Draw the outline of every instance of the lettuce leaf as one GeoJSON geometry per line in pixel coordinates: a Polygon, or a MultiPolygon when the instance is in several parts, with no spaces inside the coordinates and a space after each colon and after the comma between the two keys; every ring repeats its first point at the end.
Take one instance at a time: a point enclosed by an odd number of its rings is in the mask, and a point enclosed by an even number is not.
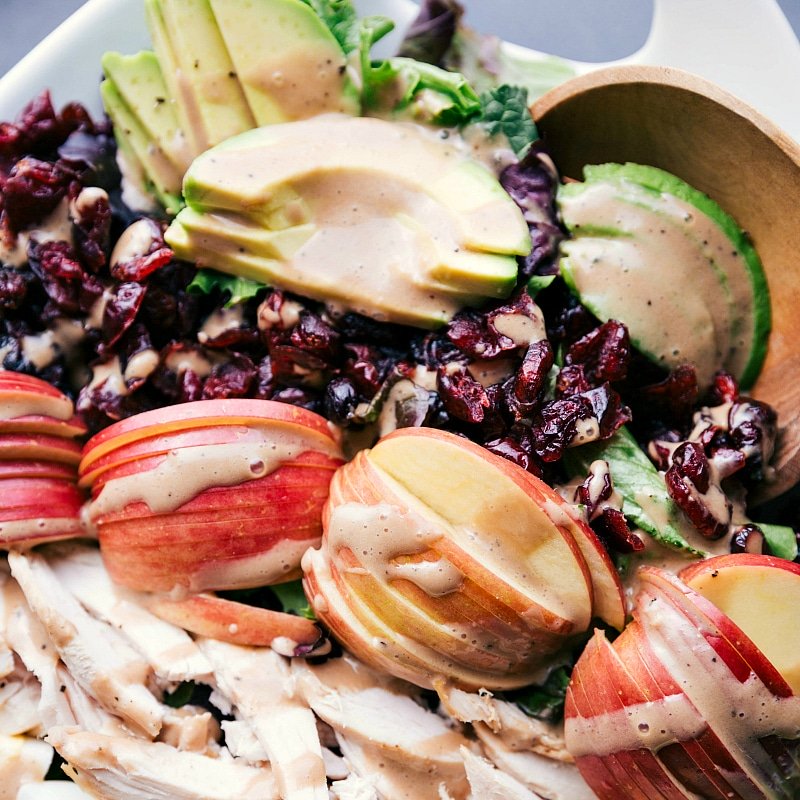
{"type": "Polygon", "coordinates": [[[523,157],[530,145],[539,138],[537,128],[529,109],[527,88],[519,86],[502,85],[483,93],[480,97],[481,109],[480,121],[491,137],[506,135],[512,149],[519,157],[523,157]]]}
{"type": "Polygon", "coordinates": [[[230,296],[224,307],[228,308],[252,298],[262,289],[267,288],[265,284],[248,279],[225,274],[211,269],[199,269],[194,278],[187,288],[189,292],[200,294],[208,294],[218,290],[230,296]]]}
{"type": "Polygon", "coordinates": [[[366,43],[367,49],[393,29],[395,25],[389,18],[377,15],[359,18],[356,10],[351,0],[302,0],[312,8],[325,24],[339,43],[345,54],[360,50],[366,43]]]}
{"type": "Polygon", "coordinates": [[[310,620],[315,621],[316,617],[304,592],[301,579],[286,583],[273,585],[270,587],[278,599],[282,606],[283,611],[287,613],[292,613],[310,620]]]}

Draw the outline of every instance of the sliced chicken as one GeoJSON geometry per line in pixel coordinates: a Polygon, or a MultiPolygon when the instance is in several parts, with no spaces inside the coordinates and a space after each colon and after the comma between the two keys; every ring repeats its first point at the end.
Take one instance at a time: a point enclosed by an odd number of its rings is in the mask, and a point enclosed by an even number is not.
{"type": "Polygon", "coordinates": [[[574,759],[567,750],[564,739],[563,723],[555,724],[536,719],[526,714],[515,704],[499,700],[494,700],[500,723],[499,736],[511,750],[524,751],[531,750],[550,759],[573,763],[574,759]]]}
{"type": "Polygon", "coordinates": [[[501,770],[514,778],[547,800],[595,800],[595,795],[587,785],[574,765],[563,761],[554,760],[531,751],[515,751],[509,748],[502,738],[492,733],[486,726],[478,725],[475,729],[481,742],[486,756],[501,770]]]}
{"type": "Polygon", "coordinates": [[[344,780],[351,774],[344,758],[338,755],[329,748],[322,746],[322,754],[327,778],[332,781],[340,781],[344,780]]]}
{"type": "Polygon", "coordinates": [[[49,768],[53,755],[53,747],[37,739],[19,736],[0,736],[0,800],[15,800],[17,793],[23,784],[42,781],[49,768]]]}
{"type": "Polygon", "coordinates": [[[188,751],[213,756],[218,755],[219,749],[220,727],[216,720],[209,711],[201,707],[192,705],[186,705],[179,708],[170,708],[165,714],[161,730],[158,737],[158,741],[171,745],[179,750],[188,751]]]}
{"type": "MultiPolygon", "coordinates": [[[[451,779],[446,781],[434,771],[415,769],[400,757],[392,758],[368,744],[342,734],[337,734],[342,754],[352,771],[361,778],[372,780],[381,800],[441,800],[442,796],[457,800],[466,800],[468,793],[468,787],[465,770],[460,780],[451,779]]],[[[456,751],[455,755],[460,758],[460,754],[456,751]]]]}
{"type": "Polygon", "coordinates": [[[468,692],[454,687],[443,679],[437,679],[432,681],[445,711],[454,719],[466,723],[483,722],[496,732],[500,730],[500,721],[495,700],[490,692],[483,690],[476,692],[468,692]]]}
{"type": "Polygon", "coordinates": [[[38,710],[41,697],[41,687],[36,678],[13,652],[9,651],[11,655],[12,669],[4,675],[0,681],[0,735],[11,736],[36,731],[40,728],[41,722],[38,710]]]}
{"type": "Polygon", "coordinates": [[[71,594],[63,588],[43,557],[35,552],[26,553],[12,552],[8,555],[12,573],[22,589],[31,609],[40,620],[71,675],[102,705],[125,720],[128,724],[152,737],[160,730],[163,713],[162,706],[144,684],[151,674],[150,665],[134,651],[127,642],[114,628],[91,617],[71,594]]]}
{"type": "Polygon", "coordinates": [[[314,717],[306,703],[290,693],[290,672],[287,660],[270,649],[238,646],[210,639],[202,639],[197,643],[212,665],[218,689],[227,696],[250,726],[267,754],[282,796],[286,800],[329,800],[325,769],[314,717]]]}
{"type": "Polygon", "coordinates": [[[158,677],[165,681],[174,682],[193,680],[202,682],[210,676],[211,666],[190,636],[182,629],[158,618],[136,602],[137,595],[113,584],[103,564],[99,550],[82,544],[70,542],[51,546],[44,551],[50,566],[63,586],[93,615],[118,629],[138,653],[146,659],[158,677]]]}
{"type": "Polygon", "coordinates": [[[279,800],[280,796],[270,768],[256,768],[233,762],[182,751],[163,743],[147,741],[128,736],[109,737],[78,729],[54,728],[48,735],[48,740],[70,765],[72,778],[85,790],[108,800],[279,800]]]}
{"type": "Polygon", "coordinates": [[[226,746],[233,756],[254,765],[258,765],[269,761],[265,748],[259,741],[249,723],[244,720],[223,720],[221,726],[224,733],[226,746]]]}
{"type": "Polygon", "coordinates": [[[413,687],[379,674],[350,657],[342,657],[314,666],[296,659],[291,664],[297,684],[297,689],[316,714],[339,734],[345,735],[350,743],[362,743],[381,755],[403,763],[410,769],[427,775],[430,783],[444,782],[448,786],[466,785],[464,767],[458,748],[468,742],[458,731],[452,730],[442,718],[418,704],[412,696],[413,687]]]}
{"type": "Polygon", "coordinates": [[[38,783],[29,783],[22,786],[16,796],[16,800],[97,800],[94,796],[88,794],[74,783],[62,781],[49,781],[38,783]]]}
{"type": "Polygon", "coordinates": [[[375,779],[369,777],[363,778],[351,773],[346,779],[334,782],[331,787],[331,795],[334,800],[381,800],[375,784],[375,779]]]}
{"type": "Polygon", "coordinates": [[[465,764],[472,797],[476,800],[541,800],[540,795],[535,794],[514,778],[502,772],[488,761],[464,748],[462,754],[465,764]]]}

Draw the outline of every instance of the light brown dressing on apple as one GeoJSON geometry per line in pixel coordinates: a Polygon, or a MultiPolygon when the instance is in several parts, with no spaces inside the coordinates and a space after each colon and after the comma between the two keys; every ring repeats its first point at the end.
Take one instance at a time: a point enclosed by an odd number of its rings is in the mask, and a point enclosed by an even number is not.
{"type": "Polygon", "coordinates": [[[90,506],[90,517],[95,520],[102,515],[121,511],[130,503],[143,502],[156,514],[170,513],[208,489],[221,486],[233,486],[268,475],[308,450],[315,450],[335,457],[337,452],[335,444],[324,437],[282,430],[271,432],[260,442],[240,442],[183,448],[171,451],[156,467],[147,471],[110,479],[90,506]]]}
{"type": "Polygon", "coordinates": [[[26,416],[46,416],[62,421],[69,421],[74,415],[74,407],[72,401],[66,396],[57,397],[43,394],[34,394],[29,390],[25,390],[25,395],[21,397],[15,395],[11,392],[0,391],[0,420],[8,420],[26,416]]]}
{"type": "MultiPolygon", "coordinates": [[[[367,573],[384,582],[400,579],[408,580],[433,597],[439,597],[457,590],[463,583],[464,575],[443,556],[434,561],[398,562],[398,557],[424,553],[442,536],[440,531],[423,529],[420,517],[414,517],[387,503],[369,506],[358,503],[347,503],[334,507],[326,531],[327,545],[335,560],[340,548],[349,548],[360,562],[367,573]]],[[[340,565],[342,571],[352,570],[340,565]]]]}
{"type": "MultiPolygon", "coordinates": [[[[752,672],[744,683],[738,680],[696,627],[665,598],[660,591],[646,584],[637,600],[637,619],[644,629],[648,643],[668,674],[680,687],[684,694],[608,713],[588,720],[571,718],[567,723],[569,750],[575,755],[604,755],[643,747],[656,751],[666,744],[692,739],[710,727],[736,762],[767,797],[774,795],[770,777],[775,774],[775,767],[759,740],[772,735],[790,739],[800,738],[800,696],[778,697],[752,672]]],[[[710,631],[714,628],[701,621],[702,626],[710,631]]]]}

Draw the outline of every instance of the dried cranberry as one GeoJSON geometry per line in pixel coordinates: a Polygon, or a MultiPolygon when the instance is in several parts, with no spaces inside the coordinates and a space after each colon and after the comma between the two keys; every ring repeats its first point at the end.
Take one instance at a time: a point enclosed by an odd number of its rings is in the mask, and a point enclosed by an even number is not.
{"type": "Polygon", "coordinates": [[[591,387],[585,375],[583,365],[578,364],[563,367],[559,372],[556,382],[555,391],[556,397],[561,398],[588,391],[591,387]]]}
{"type": "Polygon", "coordinates": [[[729,413],[730,437],[735,447],[741,450],[747,459],[758,469],[768,464],[774,451],[777,433],[777,415],[773,408],[765,403],[743,397],[733,405],[729,413]]]}
{"type": "Polygon", "coordinates": [[[466,368],[460,365],[451,364],[439,368],[437,372],[437,387],[444,406],[449,415],[468,423],[478,424],[483,421],[487,410],[491,405],[490,400],[483,386],[468,374],[466,368]]]}
{"type": "Polygon", "coordinates": [[[231,360],[223,364],[215,366],[204,382],[202,394],[203,399],[211,399],[247,396],[257,374],[255,366],[250,358],[241,354],[233,354],[231,360]]]}
{"type": "Polygon", "coordinates": [[[483,314],[472,311],[462,311],[448,325],[446,333],[451,342],[464,354],[472,359],[492,359],[506,351],[515,351],[517,347],[513,340],[501,334],[489,325],[487,317],[483,314]]]}
{"type": "Polygon", "coordinates": [[[585,377],[593,387],[606,382],[612,383],[626,379],[631,353],[631,349],[628,331],[625,325],[615,320],[610,320],[574,342],[568,349],[565,360],[567,366],[577,364],[583,365],[585,377]]]}
{"type": "Polygon", "coordinates": [[[333,327],[316,315],[306,311],[301,314],[298,324],[293,328],[290,337],[290,341],[293,346],[318,359],[324,364],[330,364],[336,361],[339,353],[340,343],[340,335],[333,327]]]}
{"type": "Polygon", "coordinates": [[[267,354],[259,363],[257,368],[256,383],[254,391],[255,397],[262,399],[270,399],[275,391],[275,387],[274,378],[272,370],[271,358],[267,354]]]}
{"type": "Polygon", "coordinates": [[[690,365],[677,366],[662,382],[641,388],[636,393],[636,406],[645,408],[649,417],[660,419],[672,426],[686,428],[690,425],[693,409],[697,402],[699,393],[695,369],[690,365]]]}
{"type": "Polygon", "coordinates": [[[514,375],[513,388],[515,403],[514,415],[516,419],[529,416],[533,413],[545,385],[554,360],[552,349],[547,339],[530,344],[528,349],[519,368],[514,375]]]}
{"type": "Polygon", "coordinates": [[[709,400],[708,404],[713,406],[720,405],[734,401],[738,398],[739,392],[737,381],[730,373],[721,370],[715,373],[711,388],[709,392],[709,400]]]}
{"type": "Polygon", "coordinates": [[[731,516],[731,505],[718,486],[711,485],[708,461],[702,448],[698,443],[684,442],[672,454],[672,464],[664,476],[668,493],[700,533],[708,539],[718,539],[727,532],[731,516]],[[717,509],[716,505],[723,505],[722,509],[717,509]],[[723,519],[717,514],[721,510],[723,519]]]}
{"type": "Polygon", "coordinates": [[[574,496],[574,501],[584,506],[586,510],[587,516],[590,520],[595,516],[595,513],[600,504],[610,499],[613,492],[613,487],[609,471],[607,466],[601,471],[600,487],[599,492],[597,486],[597,477],[592,470],[588,477],[576,488],[574,496]]]}
{"type": "Polygon", "coordinates": [[[187,369],[178,376],[178,391],[177,402],[191,402],[199,400],[203,398],[203,381],[192,369],[187,369]]]}
{"type": "Polygon", "coordinates": [[[585,392],[581,396],[589,400],[599,426],[599,439],[609,438],[617,430],[631,420],[632,416],[630,409],[622,404],[621,396],[606,383],[595,388],[585,392]]]}
{"type": "Polygon", "coordinates": [[[562,280],[556,280],[546,291],[537,295],[537,300],[545,315],[547,334],[549,340],[554,347],[562,345],[567,347],[598,326],[599,322],[568,290],[562,280]]]}
{"type": "Polygon", "coordinates": [[[147,253],[124,261],[115,261],[109,269],[113,277],[120,281],[143,281],[154,272],[168,264],[174,257],[173,251],[165,246],[156,246],[147,253]]]}
{"type": "Polygon", "coordinates": [[[535,474],[539,471],[533,460],[531,453],[527,451],[522,445],[510,436],[492,440],[484,444],[484,447],[491,452],[513,462],[527,471],[531,471],[535,474]]]}
{"type": "Polygon", "coordinates": [[[326,413],[328,418],[339,424],[346,424],[359,401],[357,390],[350,380],[344,377],[335,378],[327,384],[324,401],[326,413]]]}
{"type": "Polygon", "coordinates": [[[591,404],[587,398],[579,395],[571,398],[555,400],[544,405],[532,423],[530,430],[534,451],[541,460],[547,463],[559,460],[575,436],[578,420],[589,419],[594,416],[591,404]]]}
{"type": "Polygon", "coordinates": [[[28,249],[29,267],[39,280],[48,297],[58,311],[70,315],[78,314],[80,308],[80,300],[83,272],[80,264],[75,260],[73,251],[67,242],[47,242],[41,243],[31,242],[28,249]]]}
{"type": "Polygon", "coordinates": [[[146,292],[146,288],[140,284],[131,282],[117,284],[113,289],[105,305],[101,326],[104,340],[106,347],[112,347],[133,323],[143,302],[146,292]]]}
{"type": "Polygon", "coordinates": [[[20,308],[26,297],[30,280],[24,272],[11,268],[6,268],[0,267],[0,309],[13,310],[20,308]]]}
{"type": "Polygon", "coordinates": [[[74,218],[73,237],[76,250],[83,264],[96,274],[106,263],[110,240],[111,218],[111,210],[108,197],[105,193],[88,196],[82,193],[78,197],[75,202],[76,213],[74,218]]]}
{"type": "Polygon", "coordinates": [[[627,521],[621,511],[613,508],[605,508],[598,517],[591,522],[591,527],[610,551],[623,554],[627,554],[644,550],[645,544],[643,540],[629,528],[627,521]]]}
{"type": "Polygon", "coordinates": [[[25,107],[15,123],[0,123],[0,155],[8,161],[15,160],[25,155],[48,156],[73,131],[82,125],[92,125],[87,111],[77,104],[73,104],[65,109],[59,117],[54,110],[49,92],[44,91],[25,107]]]}
{"type": "Polygon", "coordinates": [[[731,553],[741,553],[762,554],[769,553],[769,549],[762,531],[760,527],[754,524],[746,524],[735,529],[731,538],[730,547],[731,553]]]}
{"type": "Polygon", "coordinates": [[[388,361],[382,358],[376,349],[367,345],[349,343],[343,346],[348,356],[342,370],[353,383],[359,392],[366,397],[371,398],[378,390],[388,371],[388,361]]]}
{"type": "Polygon", "coordinates": [[[67,193],[75,175],[56,164],[28,157],[22,159],[12,168],[3,188],[4,212],[12,230],[17,232],[42,221],[55,210],[67,193]]]}

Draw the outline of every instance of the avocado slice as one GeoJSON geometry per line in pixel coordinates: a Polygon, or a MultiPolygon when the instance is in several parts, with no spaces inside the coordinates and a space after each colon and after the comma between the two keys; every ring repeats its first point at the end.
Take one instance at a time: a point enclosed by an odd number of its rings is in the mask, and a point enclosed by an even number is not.
{"type": "Polygon", "coordinates": [[[216,22],[209,0],[146,0],[145,5],[148,26],[170,95],[174,100],[180,126],[190,138],[193,154],[198,154],[229,137],[255,127],[256,123],[247,103],[233,64],[216,22]]]}
{"type": "Polygon", "coordinates": [[[176,214],[182,206],[180,194],[182,173],[155,143],[135,114],[128,107],[113,82],[107,79],[100,84],[100,92],[104,107],[113,124],[118,145],[130,164],[140,172],[147,184],[145,190],[151,191],[170,214],[176,214]]]}
{"type": "Polygon", "coordinates": [[[106,52],[102,59],[102,67],[107,80],[111,82],[128,110],[136,117],[150,140],[166,157],[182,176],[190,164],[193,156],[189,149],[184,132],[179,127],[173,104],[170,100],[157,57],[153,51],[142,51],[134,55],[124,55],[117,52],[106,52]]]}
{"type": "Polygon", "coordinates": [[[749,388],[755,381],[765,360],[771,326],[771,308],[768,282],[759,256],[750,238],[731,215],[710,197],[671,173],[657,168],[628,162],[624,164],[611,164],[586,166],[587,181],[625,179],[657,192],[674,196],[693,206],[700,212],[713,220],[729,241],[732,249],[740,257],[723,263],[731,265],[736,272],[728,275],[728,284],[732,291],[732,313],[744,317],[738,336],[749,338],[739,357],[744,362],[739,372],[742,388],[749,388]],[[747,281],[742,280],[741,269],[745,273],[747,281]]]}
{"type": "Polygon", "coordinates": [[[250,108],[257,124],[264,125],[302,119],[322,113],[339,112],[356,115],[360,112],[358,92],[348,75],[346,57],[335,37],[313,9],[301,0],[211,0],[211,7],[250,108]]]}
{"type": "Polygon", "coordinates": [[[168,243],[178,258],[194,262],[201,268],[207,267],[268,285],[276,285],[293,292],[322,301],[339,304],[347,308],[383,321],[425,328],[437,328],[449,321],[462,304],[444,295],[437,295],[428,290],[406,285],[402,286],[403,302],[399,302],[393,286],[389,281],[383,287],[383,291],[360,291],[357,275],[352,283],[345,283],[338,274],[317,273],[312,279],[287,268],[287,262],[254,254],[241,244],[232,246],[229,240],[204,233],[190,231],[182,225],[180,214],[169,228],[167,234],[168,243]]]}
{"type": "Polygon", "coordinates": [[[730,371],[746,386],[754,380],[763,361],[769,327],[769,304],[763,272],[754,249],[733,221],[718,205],[674,176],[657,169],[634,164],[618,165],[587,166],[584,184],[573,183],[560,188],[558,200],[562,218],[574,237],[562,245],[561,273],[580,298],[599,318],[618,318],[627,323],[633,341],[642,352],[669,368],[688,361],[695,364],[701,383],[709,383],[714,371],[722,366],[730,371]]]}
{"type": "Polygon", "coordinates": [[[462,306],[509,294],[514,285],[517,271],[516,256],[530,250],[530,239],[522,213],[489,172],[444,141],[413,126],[398,125],[378,119],[327,115],[313,119],[270,126],[251,131],[224,143],[197,158],[185,177],[184,190],[188,209],[177,217],[166,234],[167,242],[184,256],[216,269],[281,286],[307,296],[336,302],[379,319],[426,327],[444,324],[462,306]],[[466,200],[441,188],[447,186],[469,186],[474,195],[466,200]],[[496,224],[484,228],[474,221],[480,210],[496,224]],[[464,171],[464,181],[447,176],[464,171]]]}

